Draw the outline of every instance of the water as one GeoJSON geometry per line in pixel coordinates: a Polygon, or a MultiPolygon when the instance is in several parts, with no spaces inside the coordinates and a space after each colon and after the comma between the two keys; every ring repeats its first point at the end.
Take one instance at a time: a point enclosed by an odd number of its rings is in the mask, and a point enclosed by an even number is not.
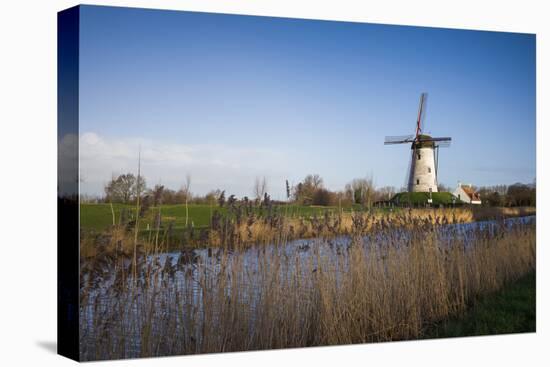
{"type": "MultiPolygon", "coordinates": [[[[246,266],[255,266],[259,252],[287,257],[297,256],[303,260],[311,256],[317,250],[321,257],[339,255],[349,250],[353,239],[348,236],[339,236],[331,239],[320,239],[322,238],[292,240],[282,245],[266,245],[254,246],[238,252],[244,256],[246,266]]],[[[494,220],[442,225],[436,228],[438,238],[442,244],[458,237],[465,239],[467,243],[471,241],[474,234],[480,229],[493,235],[502,225],[508,228],[516,224],[527,224],[536,222],[536,216],[527,216],[523,217],[509,218],[500,221],[494,220]]],[[[224,251],[218,248],[204,248],[193,251],[198,261],[212,267],[216,262],[215,257],[224,251]]],[[[182,253],[177,251],[157,255],[162,267],[167,260],[176,265],[182,253]]],[[[364,244],[381,244],[386,240],[387,232],[377,234],[362,237],[364,244]]],[[[410,234],[408,229],[392,229],[392,237],[400,242],[406,242],[410,234]]],[[[153,261],[153,256],[148,259],[153,261]]]]}
{"type": "MultiPolygon", "coordinates": [[[[84,273],[82,278],[84,286],[92,276],[95,284],[81,293],[86,295],[80,306],[81,332],[81,345],[85,354],[84,359],[96,359],[98,351],[95,346],[99,339],[110,345],[124,344],[122,354],[126,357],[136,357],[142,354],[143,314],[153,314],[151,335],[160,340],[168,335],[164,329],[169,325],[177,330],[190,330],[189,320],[200,320],[204,316],[203,307],[210,290],[218,289],[221,283],[224,295],[215,294],[215,297],[229,297],[234,291],[247,300],[250,314],[249,327],[254,328],[254,309],[262,297],[262,288],[267,273],[270,281],[275,273],[277,281],[291,284],[299,279],[303,280],[302,287],[307,287],[312,274],[320,267],[329,267],[334,272],[336,279],[348,269],[351,249],[355,246],[369,247],[368,256],[384,256],[390,242],[393,249],[408,245],[414,236],[419,236],[419,231],[413,232],[406,229],[392,229],[354,239],[348,236],[341,236],[330,239],[303,239],[290,241],[284,244],[253,246],[244,250],[233,251],[216,248],[207,248],[183,252],[179,251],[163,253],[145,258],[137,279],[132,278],[129,270],[131,259],[109,263],[98,273],[84,273]],[[116,275],[126,277],[121,281],[116,275]],[[119,332],[112,333],[113,328],[119,332]]],[[[491,236],[500,231],[534,223],[536,216],[499,220],[425,227],[425,236],[433,236],[441,248],[449,246],[459,238],[465,249],[475,245],[476,236],[482,234],[491,236]]],[[[192,336],[200,344],[201,333],[195,330],[192,336]]]]}

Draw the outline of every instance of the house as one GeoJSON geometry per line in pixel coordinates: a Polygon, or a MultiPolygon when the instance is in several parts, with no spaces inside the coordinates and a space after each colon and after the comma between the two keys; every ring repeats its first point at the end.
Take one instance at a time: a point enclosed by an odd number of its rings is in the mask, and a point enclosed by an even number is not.
{"type": "Polygon", "coordinates": [[[481,201],[480,194],[476,193],[471,184],[467,185],[459,183],[453,194],[458,200],[469,204],[480,205],[481,201]]]}

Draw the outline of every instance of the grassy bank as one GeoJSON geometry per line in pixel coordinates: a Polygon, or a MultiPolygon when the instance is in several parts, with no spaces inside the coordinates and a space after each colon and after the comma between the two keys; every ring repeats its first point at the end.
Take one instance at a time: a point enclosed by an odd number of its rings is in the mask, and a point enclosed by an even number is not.
{"type": "Polygon", "coordinates": [[[536,332],[536,276],[534,271],[493,294],[485,295],[473,300],[464,313],[445,321],[439,323],[427,330],[425,338],[457,337],[532,332],[536,332]]]}
{"type": "Polygon", "coordinates": [[[174,250],[183,248],[220,247],[238,249],[256,244],[279,243],[294,239],[320,238],[332,238],[338,236],[362,236],[377,230],[389,228],[421,228],[427,226],[466,223],[477,221],[535,214],[535,208],[476,208],[408,209],[360,211],[346,212],[320,207],[285,206],[273,208],[269,210],[239,206],[214,210],[207,206],[196,205],[189,208],[190,217],[189,226],[185,227],[185,209],[183,205],[165,206],[150,209],[147,215],[140,219],[137,227],[133,221],[120,220],[123,224],[112,225],[113,211],[116,224],[117,212],[122,218],[129,207],[113,206],[112,212],[109,205],[95,204],[101,206],[87,205],[81,206],[81,257],[95,256],[100,245],[111,249],[118,245],[125,251],[133,251],[135,246],[143,247],[145,251],[174,250]],[[106,229],[98,230],[86,230],[87,223],[108,223],[106,229]],[[137,237],[127,235],[137,230],[137,237]],[[204,225],[197,226],[195,220],[204,225]]]}
{"type": "MultiPolygon", "coordinates": [[[[171,223],[174,229],[185,228],[186,216],[188,225],[197,228],[207,228],[211,226],[213,216],[215,212],[226,215],[229,208],[216,206],[192,204],[188,206],[188,214],[184,205],[179,205],[163,205],[159,207],[151,207],[140,220],[142,229],[154,227],[155,217],[160,212],[164,223],[171,223]]],[[[135,218],[135,206],[126,204],[80,204],[80,225],[83,230],[104,231],[114,224],[118,224],[122,221],[135,218]]],[[[535,214],[535,207],[502,208],[488,207],[463,207],[459,208],[433,209],[413,209],[395,208],[390,211],[395,214],[407,212],[423,217],[428,213],[443,214],[450,218],[454,212],[457,217],[464,217],[464,213],[468,213],[469,221],[528,215],[535,214]]],[[[364,208],[357,206],[345,208],[314,206],[290,205],[273,206],[273,213],[290,218],[306,218],[314,216],[324,216],[326,212],[331,215],[342,213],[349,217],[352,212],[365,212],[364,208]]],[[[370,214],[381,215],[390,213],[389,208],[376,208],[369,210],[370,214]]],[[[268,216],[268,210],[255,207],[251,211],[257,216],[268,216]]]]}

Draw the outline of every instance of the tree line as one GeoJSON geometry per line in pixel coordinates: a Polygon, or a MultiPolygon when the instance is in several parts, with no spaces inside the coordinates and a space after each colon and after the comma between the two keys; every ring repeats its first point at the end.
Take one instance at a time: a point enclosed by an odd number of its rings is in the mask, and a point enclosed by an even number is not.
{"type": "Polygon", "coordinates": [[[322,177],[316,174],[311,174],[306,176],[303,180],[293,187],[291,199],[295,202],[302,205],[337,206],[349,206],[357,204],[367,207],[371,207],[376,202],[389,200],[396,194],[396,189],[391,186],[386,186],[377,188],[372,177],[364,178],[356,178],[346,184],[344,190],[338,191],[331,191],[325,187],[322,177]]]}
{"type": "MultiPolygon", "coordinates": [[[[245,196],[241,198],[228,194],[224,190],[218,189],[212,190],[204,195],[196,195],[191,192],[191,176],[187,175],[184,182],[177,191],[158,184],[148,188],[144,176],[137,177],[131,173],[126,173],[113,178],[105,185],[104,190],[105,196],[98,201],[115,203],[134,204],[139,192],[141,205],[145,207],[166,204],[205,204],[222,206],[226,204],[241,200],[252,205],[260,205],[272,202],[269,192],[268,180],[264,177],[257,177],[251,191],[251,197],[245,196]]],[[[375,187],[373,177],[356,178],[347,183],[342,191],[332,191],[325,187],[323,178],[317,174],[308,174],[305,178],[296,184],[290,185],[288,180],[285,181],[286,200],[278,203],[292,203],[301,205],[334,206],[348,207],[354,205],[370,207],[379,202],[389,202],[398,191],[392,186],[375,187]]],[[[536,184],[528,184],[516,183],[510,186],[504,185],[487,186],[474,188],[479,194],[484,206],[536,206],[536,184]]],[[[452,192],[452,189],[441,184],[438,191],[452,192]]]]}
{"type": "MultiPolygon", "coordinates": [[[[268,192],[269,188],[267,179],[263,177],[256,178],[251,193],[251,197],[245,196],[239,199],[232,195],[228,195],[224,190],[218,189],[212,190],[204,195],[196,195],[191,192],[191,177],[187,176],[185,182],[177,191],[160,184],[148,188],[146,180],[143,176],[138,177],[130,172],[112,178],[104,187],[104,196],[96,201],[115,203],[130,204],[135,204],[139,192],[141,204],[145,206],[152,205],[192,203],[197,204],[215,204],[222,206],[226,203],[235,200],[241,200],[258,205],[273,201],[268,192]]],[[[338,205],[345,206],[356,204],[370,206],[377,201],[390,199],[396,192],[395,188],[388,186],[376,188],[372,178],[357,178],[349,182],[342,191],[331,191],[325,187],[323,179],[317,174],[309,174],[301,181],[295,185],[290,185],[288,180],[285,181],[286,200],[278,203],[293,203],[303,205],[334,206],[338,205]]]]}
{"type": "Polygon", "coordinates": [[[511,185],[498,185],[486,187],[481,187],[476,190],[478,192],[482,201],[482,205],[489,206],[504,206],[508,207],[523,206],[536,206],[536,183],[530,184],[516,183],[511,185]]]}

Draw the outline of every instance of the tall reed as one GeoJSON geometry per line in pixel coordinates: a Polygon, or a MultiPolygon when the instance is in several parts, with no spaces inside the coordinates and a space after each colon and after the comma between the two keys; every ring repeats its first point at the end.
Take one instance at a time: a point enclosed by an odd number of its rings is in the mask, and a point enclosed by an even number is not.
{"type": "Polygon", "coordinates": [[[81,284],[81,359],[88,360],[203,353],[386,341],[419,338],[431,324],[463,311],[474,298],[496,290],[535,268],[535,221],[510,225],[498,220],[493,225],[470,228],[450,227],[443,231],[429,221],[417,221],[397,229],[391,223],[377,226],[376,233],[351,235],[341,243],[321,238],[290,248],[284,240],[274,246],[258,246],[238,251],[223,248],[200,251],[184,248],[172,261],[166,254],[144,251],[138,253],[137,279],[131,279],[131,253],[126,252],[115,243],[104,246],[95,256],[83,261],[81,284]],[[130,292],[130,284],[137,284],[137,292],[130,292]]]}

